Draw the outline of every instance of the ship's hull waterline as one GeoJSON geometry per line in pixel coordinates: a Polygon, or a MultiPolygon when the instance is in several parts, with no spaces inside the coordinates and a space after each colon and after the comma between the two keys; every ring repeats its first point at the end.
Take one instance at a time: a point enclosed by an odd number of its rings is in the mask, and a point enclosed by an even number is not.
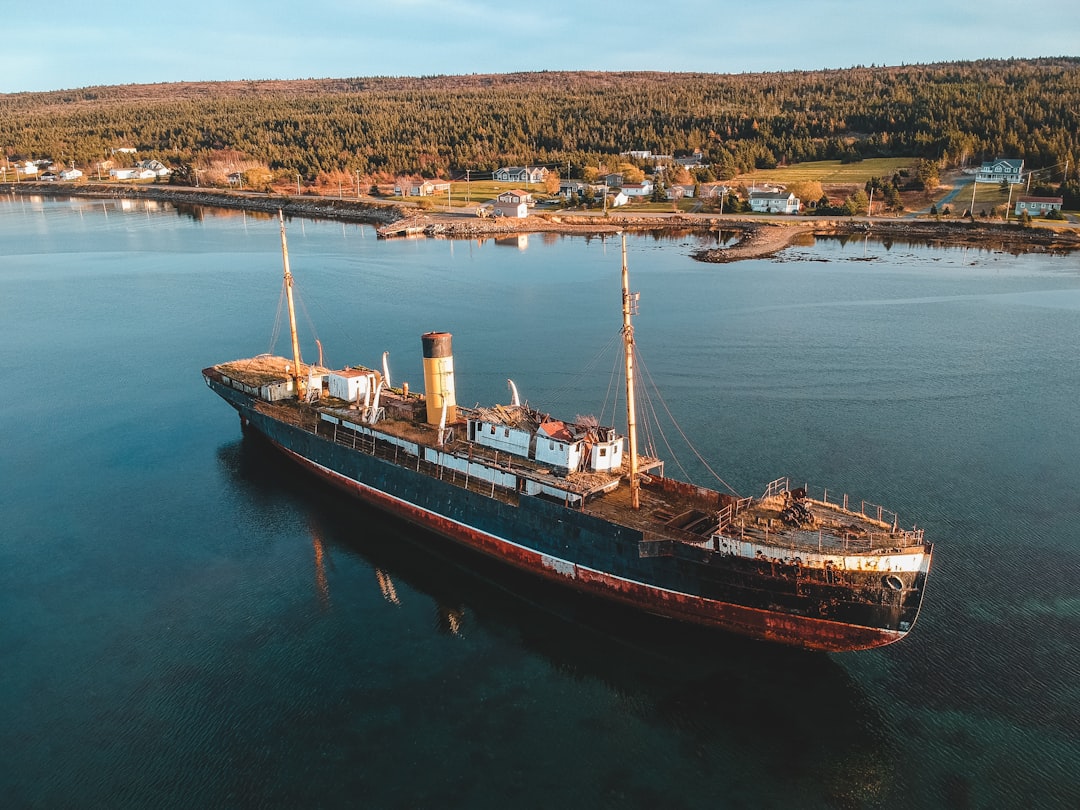
{"type": "MultiPolygon", "coordinates": [[[[489,497],[342,444],[256,409],[257,399],[224,383],[213,368],[203,371],[207,384],[239,412],[244,429],[256,431],[305,469],[367,503],[479,553],[562,586],[663,617],[805,649],[839,652],[874,648],[898,641],[908,633],[918,617],[931,550],[898,590],[877,604],[850,600],[851,584],[841,587],[803,578],[808,571],[781,561],[747,559],[732,555],[708,555],[710,564],[677,555],[644,555],[640,550],[645,539],[643,533],[546,499],[522,494],[515,504],[489,497]]],[[[874,572],[865,573],[866,586],[881,578],[874,572]]]]}

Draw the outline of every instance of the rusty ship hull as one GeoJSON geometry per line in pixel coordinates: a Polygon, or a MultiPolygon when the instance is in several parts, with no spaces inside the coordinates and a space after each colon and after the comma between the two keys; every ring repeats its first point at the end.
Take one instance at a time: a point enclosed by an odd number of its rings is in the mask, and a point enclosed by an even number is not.
{"type": "MultiPolygon", "coordinates": [[[[773,554],[739,555],[720,548],[735,533],[688,537],[671,529],[663,507],[672,508],[669,490],[687,487],[654,475],[643,490],[646,506],[658,531],[627,525],[604,515],[622,513],[618,490],[597,495],[598,509],[586,503],[572,508],[547,496],[522,494],[521,487],[473,487],[442,465],[428,461],[446,451],[435,444],[403,447],[393,434],[366,428],[358,434],[341,410],[309,405],[268,405],[215,366],[202,371],[207,385],[237,410],[245,430],[255,430],[306,470],[369,504],[472,550],[557,584],[659,616],[806,649],[839,652],[873,648],[896,642],[908,633],[918,617],[931,557],[930,545],[907,550],[908,568],[884,574],[879,566],[864,571],[835,565],[813,566],[808,551],[781,550],[773,554]]],[[[719,493],[690,488],[701,507],[723,502],[719,493]]]]}

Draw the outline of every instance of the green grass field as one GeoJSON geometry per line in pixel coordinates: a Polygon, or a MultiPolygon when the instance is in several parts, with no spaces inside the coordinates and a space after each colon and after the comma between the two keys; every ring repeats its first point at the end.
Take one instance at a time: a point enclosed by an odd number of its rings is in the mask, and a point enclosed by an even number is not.
{"type": "Polygon", "coordinates": [[[736,177],[736,182],[761,182],[765,181],[780,184],[817,181],[823,184],[848,184],[863,185],[873,177],[891,177],[899,170],[909,168],[916,162],[917,158],[873,158],[854,163],[843,163],[838,160],[809,162],[773,169],[762,169],[736,177]]]}

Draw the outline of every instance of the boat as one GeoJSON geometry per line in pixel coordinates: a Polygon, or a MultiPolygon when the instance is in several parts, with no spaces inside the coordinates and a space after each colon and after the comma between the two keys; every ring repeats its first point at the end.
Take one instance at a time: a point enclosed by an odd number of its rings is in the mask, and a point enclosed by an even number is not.
{"type": "Polygon", "coordinates": [[[896,642],[909,634],[920,612],[933,552],[921,528],[902,528],[898,516],[883,507],[780,477],[767,484],[759,496],[744,497],[665,476],[663,461],[638,450],[636,411],[634,322],[640,296],[629,289],[625,236],[622,248],[622,333],[627,411],[625,434],[592,418],[559,419],[520,400],[515,384],[508,380],[509,402],[468,408],[457,404],[451,333],[430,331],[421,335],[424,392],[392,384],[385,352],[379,366],[330,369],[301,360],[284,218],[279,212],[284,293],[288,306],[293,357],[265,355],[213,365],[201,371],[207,385],[238,412],[242,429],[260,434],[301,467],[367,503],[421,527],[440,538],[556,584],[642,612],[793,647],[834,652],[868,649],[896,642]]]}

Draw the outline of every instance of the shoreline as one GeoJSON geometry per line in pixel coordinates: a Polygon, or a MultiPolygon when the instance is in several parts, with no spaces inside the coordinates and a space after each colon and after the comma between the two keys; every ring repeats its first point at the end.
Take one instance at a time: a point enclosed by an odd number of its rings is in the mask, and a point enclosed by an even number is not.
{"type": "Polygon", "coordinates": [[[1016,254],[1035,252],[1067,254],[1080,249],[1080,230],[1067,222],[1056,228],[1040,223],[1025,228],[1018,223],[904,218],[823,218],[670,213],[592,213],[556,212],[531,215],[523,219],[482,219],[465,212],[421,211],[400,203],[371,200],[350,200],[312,195],[279,196],[214,189],[201,189],[159,185],[123,186],[87,183],[75,186],[26,181],[0,185],[0,193],[100,199],[145,199],[181,205],[216,207],[275,214],[280,208],[289,217],[318,218],[375,225],[381,238],[418,235],[447,238],[501,238],[534,233],[592,236],[623,232],[700,232],[737,231],[738,241],[725,246],[694,251],[691,258],[708,263],[726,263],[743,260],[769,258],[795,243],[819,237],[870,236],[879,240],[905,241],[935,246],[973,246],[1016,254]]]}

